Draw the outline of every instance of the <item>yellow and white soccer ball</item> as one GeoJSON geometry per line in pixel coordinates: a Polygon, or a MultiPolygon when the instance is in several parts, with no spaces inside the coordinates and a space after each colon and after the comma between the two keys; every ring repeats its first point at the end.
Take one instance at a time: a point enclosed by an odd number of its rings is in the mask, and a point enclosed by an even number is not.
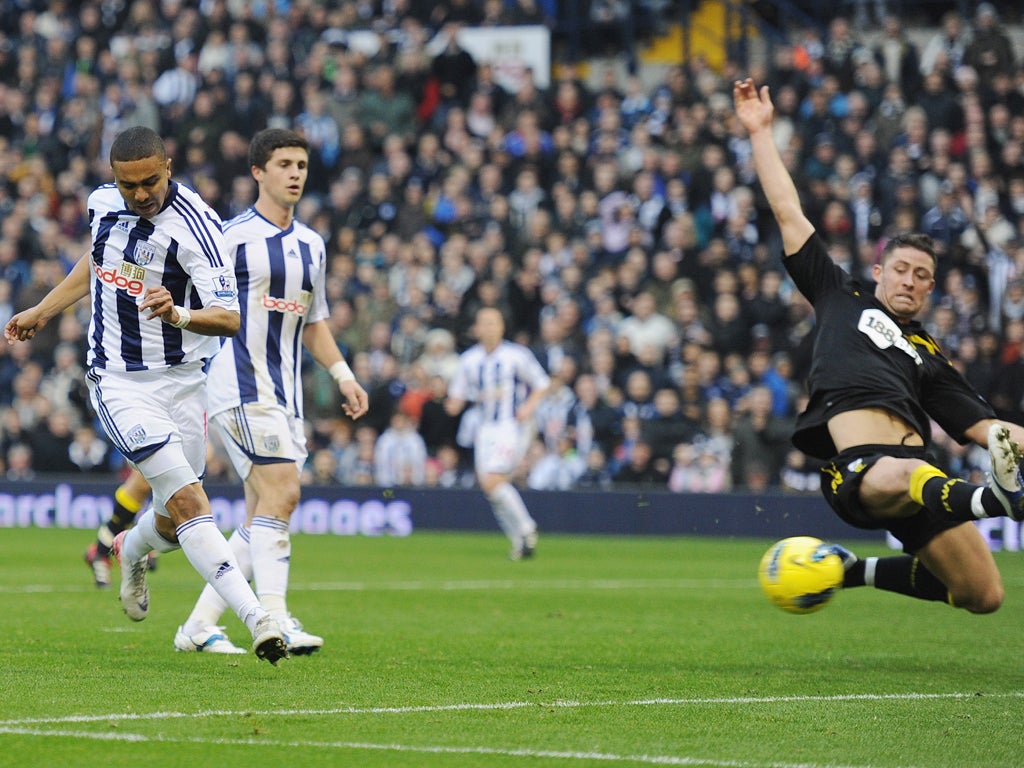
{"type": "Polygon", "coordinates": [[[817,538],[806,536],[796,536],[781,540],[772,545],[761,559],[759,570],[759,580],[764,593],[774,604],[791,613],[804,614],[818,611],[828,603],[843,583],[844,571],[842,560],[830,545],[817,538]]]}

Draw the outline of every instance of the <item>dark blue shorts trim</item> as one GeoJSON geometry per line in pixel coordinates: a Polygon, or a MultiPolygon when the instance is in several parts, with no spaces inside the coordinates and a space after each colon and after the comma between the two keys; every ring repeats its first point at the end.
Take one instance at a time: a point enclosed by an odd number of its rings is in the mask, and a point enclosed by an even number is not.
{"type": "Polygon", "coordinates": [[[125,455],[128,460],[136,464],[148,458],[169,443],[169,436],[161,442],[144,446],[140,449],[128,451],[125,455]]]}

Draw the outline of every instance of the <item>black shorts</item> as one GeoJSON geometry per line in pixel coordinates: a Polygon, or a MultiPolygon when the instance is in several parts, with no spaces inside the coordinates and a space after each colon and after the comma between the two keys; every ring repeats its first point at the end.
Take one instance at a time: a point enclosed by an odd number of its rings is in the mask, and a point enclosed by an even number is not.
{"type": "Polygon", "coordinates": [[[859,493],[860,485],[865,473],[881,458],[887,456],[898,458],[919,458],[933,465],[925,447],[868,444],[846,449],[833,458],[822,470],[821,484],[822,492],[829,504],[839,517],[854,527],[873,530],[886,529],[902,542],[905,553],[915,554],[939,533],[957,526],[962,523],[922,507],[917,513],[905,518],[878,519],[862,505],[859,493]]]}

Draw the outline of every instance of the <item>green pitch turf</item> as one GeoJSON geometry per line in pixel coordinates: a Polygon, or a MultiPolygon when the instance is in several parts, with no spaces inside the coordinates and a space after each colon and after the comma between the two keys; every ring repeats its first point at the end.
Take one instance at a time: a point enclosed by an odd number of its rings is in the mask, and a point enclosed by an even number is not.
{"type": "MultiPolygon", "coordinates": [[[[96,591],[80,556],[91,535],[83,530],[0,530],[0,766],[164,766],[439,767],[670,766],[911,768],[1024,765],[1024,552],[997,555],[1007,583],[1007,602],[998,614],[980,617],[867,589],[841,593],[820,614],[788,615],[767,603],[756,583],[756,566],[769,541],[542,536],[536,560],[516,563],[504,560],[505,542],[498,534],[416,533],[407,540],[295,536],[290,605],[311,631],[326,637],[323,652],[270,666],[253,658],[174,653],[172,639],[201,585],[180,551],[163,556],[151,580],[151,616],[137,625],[123,616],[114,591],[96,591]]],[[[234,616],[225,616],[227,632],[248,648],[248,634],[234,616]]]]}

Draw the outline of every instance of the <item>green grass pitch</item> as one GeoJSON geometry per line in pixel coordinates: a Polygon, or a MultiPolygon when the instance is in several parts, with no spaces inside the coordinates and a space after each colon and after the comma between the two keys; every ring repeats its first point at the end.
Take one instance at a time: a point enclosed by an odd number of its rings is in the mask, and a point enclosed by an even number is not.
{"type": "MultiPolygon", "coordinates": [[[[417,532],[405,539],[295,536],[290,606],[310,630],[326,637],[323,652],[271,666],[254,658],[174,653],[172,637],[202,585],[180,551],[164,555],[151,579],[151,616],[137,625],[122,615],[114,590],[96,591],[81,560],[88,531],[8,529],[0,531],[0,612],[6,625],[0,649],[0,766],[205,766],[512,767],[664,766],[909,768],[1018,766],[1024,763],[1024,553],[997,554],[1007,587],[1006,605],[995,615],[981,617],[868,589],[842,593],[817,615],[791,616],[770,605],[758,589],[755,568],[769,541],[543,536],[534,561],[505,561],[505,539],[496,534],[417,532]]],[[[248,648],[248,634],[233,615],[223,619],[231,638],[248,648]]],[[[859,554],[884,554],[879,545],[859,554]]]]}

